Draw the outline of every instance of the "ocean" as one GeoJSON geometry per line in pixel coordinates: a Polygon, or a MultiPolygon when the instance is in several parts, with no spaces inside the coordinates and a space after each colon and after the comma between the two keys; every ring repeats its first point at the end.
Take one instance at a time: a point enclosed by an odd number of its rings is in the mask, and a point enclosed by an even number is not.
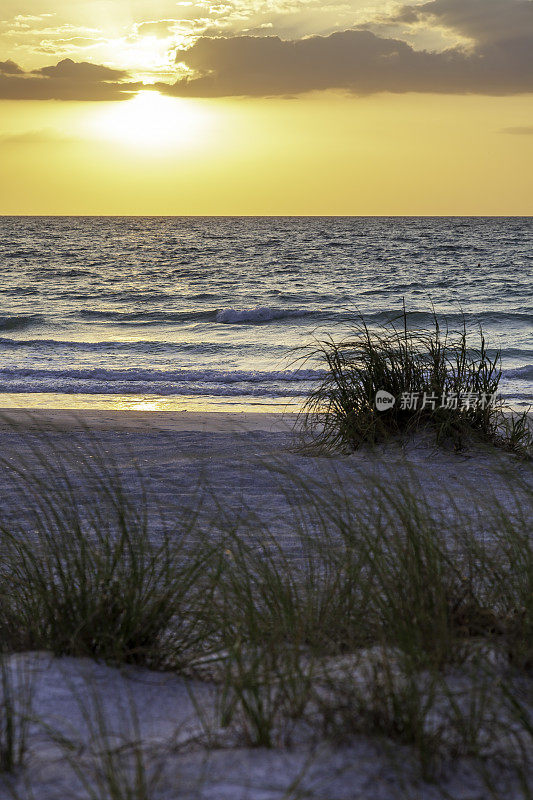
{"type": "Polygon", "coordinates": [[[343,337],[360,313],[373,325],[382,325],[399,314],[404,300],[413,326],[431,325],[431,306],[453,331],[464,319],[473,332],[482,326],[490,346],[501,348],[503,364],[502,396],[515,407],[524,408],[533,402],[533,312],[532,308],[533,218],[279,218],[1,217],[0,222],[0,407],[171,409],[205,406],[215,409],[264,409],[297,407],[321,375],[319,363],[300,363],[301,348],[324,335],[343,337]]]}

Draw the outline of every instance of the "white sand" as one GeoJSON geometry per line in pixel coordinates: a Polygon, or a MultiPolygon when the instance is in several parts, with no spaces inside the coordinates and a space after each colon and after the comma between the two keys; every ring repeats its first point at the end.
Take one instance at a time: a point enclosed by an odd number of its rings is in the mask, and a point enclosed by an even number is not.
{"type": "MultiPolygon", "coordinates": [[[[118,753],[142,752],[150,800],[297,800],[304,798],[331,800],[481,800],[505,796],[507,800],[523,798],[517,783],[510,782],[505,795],[499,793],[499,781],[509,779],[504,767],[506,747],[511,755],[517,744],[511,740],[503,743],[503,761],[487,761],[488,774],[495,780],[493,794],[487,790],[472,758],[455,758],[453,765],[443,768],[437,782],[422,782],[410,747],[360,735],[351,737],[343,746],[325,742],[304,726],[291,747],[245,748],[237,729],[218,727],[215,688],[204,683],[133,667],[115,668],[83,659],[53,658],[45,653],[31,653],[11,657],[8,668],[13,675],[31,677],[33,687],[32,716],[25,767],[9,783],[15,794],[5,793],[0,775],[0,798],[16,797],[27,800],[80,800],[88,797],[83,781],[89,782],[97,800],[113,800],[106,791],[97,791],[97,777],[106,765],[99,754],[112,747],[118,753]]],[[[460,705],[468,708],[469,682],[453,671],[446,683],[460,705]]],[[[344,675],[358,676],[353,667],[348,671],[346,658],[338,660],[344,675]]],[[[124,800],[145,800],[145,794],[123,795],[124,800]]],[[[132,783],[132,762],[122,770],[132,783]]],[[[490,756],[493,747],[491,738],[484,754],[490,756]]],[[[435,717],[433,724],[440,725],[443,718],[435,717]]]]}
{"type": "MultiPolygon", "coordinates": [[[[309,480],[349,486],[352,500],[366,505],[368,499],[359,477],[372,477],[382,485],[397,481],[411,484],[435,506],[446,513],[453,501],[464,514],[470,513],[475,495],[483,496],[486,507],[493,497],[505,504],[512,502],[513,472],[529,482],[533,480],[531,467],[494,448],[475,448],[458,454],[435,446],[431,438],[419,438],[404,448],[393,445],[333,458],[322,455],[304,455],[298,448],[299,441],[293,432],[298,419],[295,414],[197,412],[15,411],[0,413],[0,453],[7,458],[23,456],[32,465],[35,437],[48,439],[49,447],[69,452],[89,438],[96,438],[104,452],[112,454],[132,494],[138,489],[136,471],[137,465],[147,482],[154,502],[170,511],[176,504],[192,502],[201,481],[213,506],[219,502],[235,513],[244,508],[257,514],[291,546],[291,513],[286,493],[287,483],[309,480]],[[501,472],[512,474],[504,479],[501,472]]],[[[4,493],[5,508],[10,509],[9,496],[4,493]]],[[[79,475],[81,496],[83,492],[83,475],[79,475]]]]}

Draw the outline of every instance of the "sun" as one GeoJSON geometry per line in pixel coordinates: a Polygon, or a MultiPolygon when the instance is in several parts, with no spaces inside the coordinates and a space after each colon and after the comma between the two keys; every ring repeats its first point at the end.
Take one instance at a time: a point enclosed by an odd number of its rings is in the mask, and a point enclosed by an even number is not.
{"type": "Polygon", "coordinates": [[[92,132],[97,138],[117,143],[128,148],[135,148],[156,154],[173,149],[179,149],[198,144],[207,134],[209,126],[208,111],[199,103],[187,99],[166,97],[153,90],[146,90],[140,92],[129,101],[114,103],[97,113],[92,126],[92,132]]]}

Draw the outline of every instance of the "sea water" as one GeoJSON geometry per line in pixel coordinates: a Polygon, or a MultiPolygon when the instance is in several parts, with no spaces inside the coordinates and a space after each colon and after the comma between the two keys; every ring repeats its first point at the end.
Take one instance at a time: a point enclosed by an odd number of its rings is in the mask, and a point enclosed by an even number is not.
{"type": "Polygon", "coordinates": [[[481,325],[492,350],[501,349],[503,372],[501,391],[507,401],[520,408],[533,402],[533,315],[531,297],[533,257],[533,218],[274,218],[4,217],[0,219],[0,406],[29,407],[181,408],[200,404],[215,408],[266,408],[298,406],[322,374],[320,362],[301,360],[303,348],[326,336],[342,338],[362,314],[371,327],[385,325],[401,312],[404,301],[413,327],[431,327],[433,309],[452,332],[465,324],[475,334],[481,325]]]}

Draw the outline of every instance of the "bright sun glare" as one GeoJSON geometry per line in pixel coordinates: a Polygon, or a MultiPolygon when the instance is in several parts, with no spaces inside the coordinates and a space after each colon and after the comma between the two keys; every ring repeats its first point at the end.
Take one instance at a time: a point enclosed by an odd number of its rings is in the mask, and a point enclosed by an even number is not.
{"type": "Polygon", "coordinates": [[[179,149],[197,143],[208,130],[207,111],[193,101],[177,98],[164,97],[155,91],[142,91],[130,100],[113,104],[98,113],[93,126],[94,133],[100,138],[127,146],[138,148],[157,154],[162,151],[175,148],[179,149]]]}

